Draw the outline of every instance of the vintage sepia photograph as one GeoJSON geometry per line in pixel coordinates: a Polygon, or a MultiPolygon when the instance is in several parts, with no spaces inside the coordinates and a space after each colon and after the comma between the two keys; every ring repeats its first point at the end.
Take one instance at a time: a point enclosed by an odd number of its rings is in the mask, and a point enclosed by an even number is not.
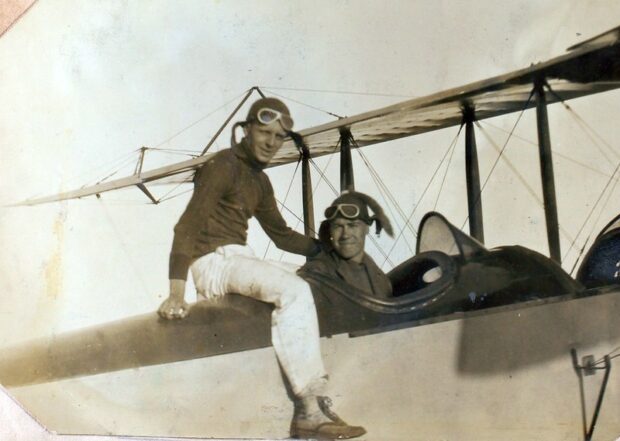
{"type": "Polygon", "coordinates": [[[0,5],[0,291],[0,439],[130,438],[379,440],[383,441],[620,440],[620,7],[615,0],[415,1],[151,0],[7,0],[0,5]]]}

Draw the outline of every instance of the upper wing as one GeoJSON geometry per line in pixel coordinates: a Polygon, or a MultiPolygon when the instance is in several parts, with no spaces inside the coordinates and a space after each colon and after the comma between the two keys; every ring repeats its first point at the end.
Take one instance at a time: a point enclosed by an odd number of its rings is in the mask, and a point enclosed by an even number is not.
{"type": "MultiPolygon", "coordinates": [[[[479,120],[522,110],[535,105],[535,101],[530,99],[533,86],[536,81],[546,81],[554,92],[546,95],[548,103],[580,97],[620,87],[620,27],[571,48],[569,52],[563,55],[527,68],[423,97],[409,100],[393,105],[300,131],[313,157],[334,153],[340,138],[340,129],[348,128],[360,147],[461,124],[463,117],[463,108],[467,106],[475,110],[475,119],[479,120]]],[[[18,205],[31,205],[82,197],[131,186],[137,186],[147,193],[143,184],[178,174],[187,178],[210,157],[207,155],[127,177],[55,195],[25,201],[18,205]]],[[[270,163],[270,167],[298,161],[299,153],[292,140],[288,139],[270,163]]]]}

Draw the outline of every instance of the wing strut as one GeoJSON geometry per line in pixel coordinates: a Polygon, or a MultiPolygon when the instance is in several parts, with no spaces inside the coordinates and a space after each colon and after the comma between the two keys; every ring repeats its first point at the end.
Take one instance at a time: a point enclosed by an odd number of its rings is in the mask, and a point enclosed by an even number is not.
{"type": "Polygon", "coordinates": [[[309,163],[310,159],[310,154],[307,146],[303,145],[302,154],[302,189],[304,220],[304,232],[306,236],[315,237],[315,229],[314,208],[312,186],[311,175],[309,163]]]}
{"type": "MultiPolygon", "coordinates": [[[[254,87],[250,88],[242,100],[235,108],[202,151],[201,156],[205,155],[206,153],[239,110],[249,98],[255,90],[263,97],[265,96],[257,86],[254,87]]],[[[142,147],[139,160],[135,170],[134,174],[139,176],[141,174],[145,153],[148,147],[142,147]]],[[[135,185],[155,204],[161,202],[153,196],[143,183],[139,183],[135,185]]]]}
{"type": "Polygon", "coordinates": [[[561,264],[561,253],[559,237],[559,229],[556,196],[549,128],[548,121],[545,92],[543,88],[543,81],[538,80],[535,84],[537,125],[542,186],[545,211],[546,224],[550,256],[556,263],[561,264]]]}
{"type": "MultiPolygon", "coordinates": [[[[140,156],[137,163],[135,168],[134,175],[139,175],[141,174],[144,161],[145,154],[148,148],[144,146],[140,150],[140,156]]],[[[139,183],[135,186],[140,189],[154,204],[158,204],[159,202],[150,192],[143,183],[139,183]]],[[[97,196],[100,197],[99,193],[97,196]]]]}
{"type": "Polygon", "coordinates": [[[264,96],[262,92],[257,86],[253,86],[255,87],[250,88],[240,103],[236,107],[221,126],[216,133],[202,151],[201,155],[204,155],[209,149],[218,137],[235,115],[238,111],[249,98],[254,91],[257,91],[263,98],[264,96]]]}
{"type": "Polygon", "coordinates": [[[310,164],[311,155],[308,147],[305,143],[302,136],[293,131],[290,135],[299,151],[301,156],[302,166],[302,196],[303,212],[304,234],[309,237],[316,237],[312,183],[311,179],[310,164]]]}
{"type": "Polygon", "coordinates": [[[466,176],[470,235],[482,243],[484,243],[482,204],[480,185],[480,177],[477,150],[474,127],[475,115],[475,111],[471,104],[466,104],[463,108],[463,116],[465,124],[465,144],[466,176]]]}
{"type": "Polygon", "coordinates": [[[135,185],[155,204],[158,204],[159,202],[150,192],[146,187],[144,184],[140,183],[135,185]]]}
{"type": "Polygon", "coordinates": [[[354,178],[351,153],[351,140],[353,137],[349,128],[343,126],[340,130],[341,151],[340,160],[340,191],[343,192],[346,190],[354,191],[354,178]]]}

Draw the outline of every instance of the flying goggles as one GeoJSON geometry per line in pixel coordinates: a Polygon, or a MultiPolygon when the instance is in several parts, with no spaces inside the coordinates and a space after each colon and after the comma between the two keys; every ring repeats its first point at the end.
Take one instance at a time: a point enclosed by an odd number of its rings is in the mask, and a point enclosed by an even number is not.
{"type": "Polygon", "coordinates": [[[275,121],[279,121],[283,128],[287,131],[291,131],[293,127],[293,119],[289,115],[273,109],[269,108],[262,108],[257,111],[256,118],[261,124],[268,125],[275,121]]]}
{"type": "Polygon", "coordinates": [[[338,216],[338,212],[343,217],[347,219],[356,219],[360,217],[361,210],[357,205],[353,204],[345,203],[329,206],[325,211],[325,216],[327,220],[331,220],[338,216]]]}

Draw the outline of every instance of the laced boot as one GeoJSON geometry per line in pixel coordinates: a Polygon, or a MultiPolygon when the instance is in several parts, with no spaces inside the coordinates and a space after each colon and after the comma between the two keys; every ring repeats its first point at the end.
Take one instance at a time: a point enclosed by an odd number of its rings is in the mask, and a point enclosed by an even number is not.
{"type": "Polygon", "coordinates": [[[363,435],[367,432],[362,426],[350,426],[331,410],[332,402],[330,398],[326,397],[312,395],[307,397],[302,398],[295,403],[295,412],[291,426],[291,437],[304,439],[309,438],[320,440],[327,440],[348,439],[358,437],[363,435]]]}

